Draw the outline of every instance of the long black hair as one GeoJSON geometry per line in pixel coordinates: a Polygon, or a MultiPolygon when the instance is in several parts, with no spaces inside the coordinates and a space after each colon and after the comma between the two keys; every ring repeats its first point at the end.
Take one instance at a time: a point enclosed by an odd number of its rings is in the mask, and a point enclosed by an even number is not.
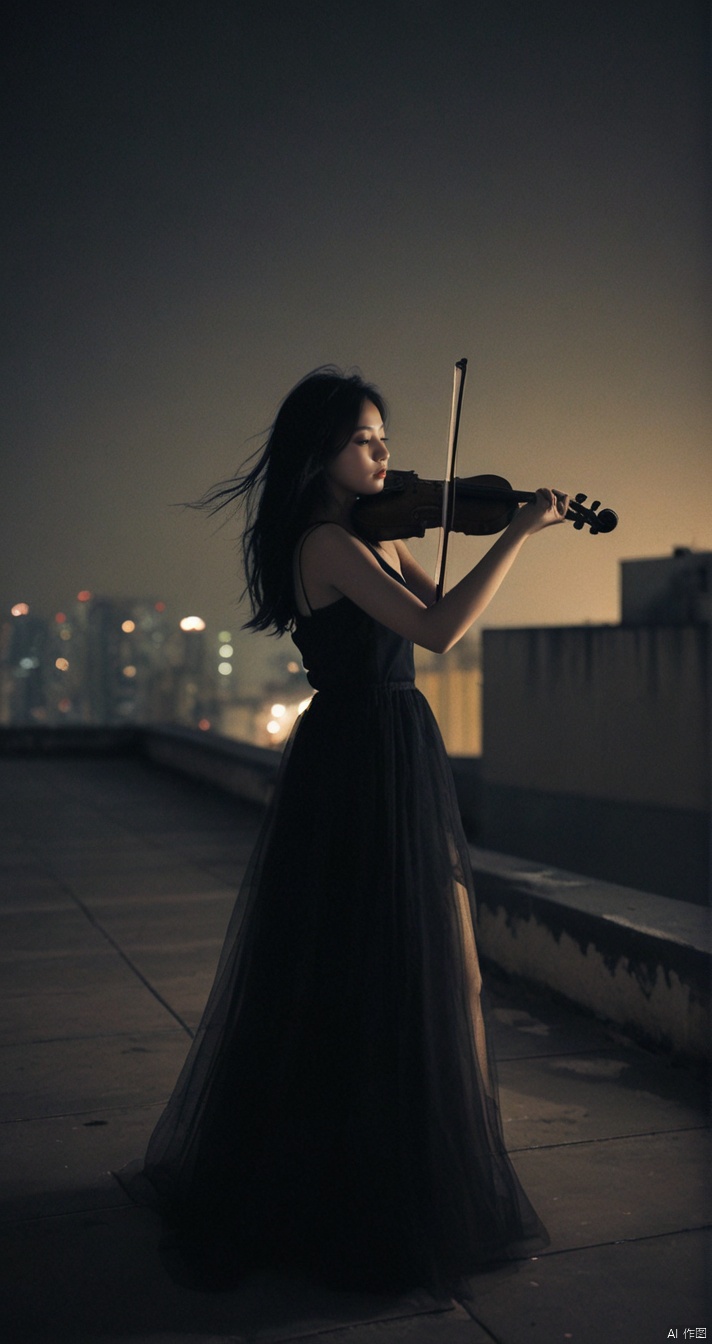
{"type": "Polygon", "coordinates": [[[246,584],[253,615],[244,627],[280,635],[293,626],[296,612],[293,585],[293,556],[299,538],[327,502],[325,467],[346,445],[356,429],[364,400],[373,402],[385,423],[388,409],[380,392],[356,373],[346,374],[334,366],[323,366],[306,375],[283,400],[253,469],[216,485],[198,504],[212,514],[233,503],[244,500],[246,516],[242,545],[246,584]]]}

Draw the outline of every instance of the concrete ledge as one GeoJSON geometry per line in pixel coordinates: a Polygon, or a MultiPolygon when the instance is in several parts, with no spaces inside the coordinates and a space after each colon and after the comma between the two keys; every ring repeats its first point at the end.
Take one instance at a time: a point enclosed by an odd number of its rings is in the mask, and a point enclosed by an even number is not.
{"type": "Polygon", "coordinates": [[[0,727],[0,755],[29,755],[96,754],[103,755],[130,754],[143,756],[161,765],[215,785],[243,799],[265,806],[270,801],[281,760],[281,753],[210,733],[168,725],[130,727],[83,725],[52,727],[29,725],[25,727],[0,727]]]}
{"type": "Polygon", "coordinates": [[[31,755],[40,756],[70,754],[77,755],[101,755],[132,754],[139,751],[143,729],[131,726],[106,726],[77,724],[64,726],[27,725],[23,726],[0,726],[0,755],[31,755]]]}
{"type": "Polygon", "coordinates": [[[471,851],[478,902],[478,941],[482,955],[510,974],[555,991],[647,1043],[696,1059],[711,1059],[710,988],[712,962],[709,912],[697,906],[473,847],[471,851]]]}
{"type": "Polygon", "coordinates": [[[215,785],[247,801],[262,805],[270,802],[281,760],[281,753],[216,735],[183,728],[162,727],[157,728],[145,727],[141,733],[142,753],[154,762],[215,785]]]}

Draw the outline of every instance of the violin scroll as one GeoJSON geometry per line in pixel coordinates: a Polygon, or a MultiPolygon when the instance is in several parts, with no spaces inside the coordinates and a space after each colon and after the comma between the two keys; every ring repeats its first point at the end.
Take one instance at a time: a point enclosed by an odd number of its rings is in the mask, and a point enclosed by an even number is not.
{"type": "Polygon", "coordinates": [[[566,517],[573,519],[574,530],[581,530],[587,523],[593,536],[598,533],[608,533],[614,530],[618,522],[618,515],[608,507],[597,514],[601,501],[595,500],[589,506],[584,507],[587,496],[579,492],[571,503],[566,517]]]}

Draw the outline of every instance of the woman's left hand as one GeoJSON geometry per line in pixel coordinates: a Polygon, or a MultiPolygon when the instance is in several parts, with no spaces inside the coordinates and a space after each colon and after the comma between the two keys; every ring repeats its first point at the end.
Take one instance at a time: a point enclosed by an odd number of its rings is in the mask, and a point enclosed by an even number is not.
{"type": "Polygon", "coordinates": [[[521,506],[512,521],[515,526],[520,526],[525,533],[531,535],[547,527],[564,521],[569,504],[569,494],[546,487],[537,489],[534,499],[521,506]]]}

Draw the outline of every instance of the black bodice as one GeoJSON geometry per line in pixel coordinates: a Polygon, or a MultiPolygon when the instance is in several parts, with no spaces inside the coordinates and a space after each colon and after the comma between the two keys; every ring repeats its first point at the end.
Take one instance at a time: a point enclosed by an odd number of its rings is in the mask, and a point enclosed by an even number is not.
{"type": "Polygon", "coordinates": [[[311,616],[298,618],[292,637],[301,654],[310,684],[318,691],[344,691],[351,695],[363,689],[394,684],[413,683],[414,676],[413,645],[374,620],[346,597],[336,602],[315,610],[311,616]]]}
{"type": "MultiPolygon", "coordinates": [[[[415,674],[412,644],[375,620],[345,596],[329,605],[314,609],[309,616],[297,616],[292,638],[301,654],[310,684],[317,690],[337,691],[342,689],[350,695],[362,689],[413,683],[415,674]]],[[[369,548],[384,571],[402,585],[407,586],[403,578],[377,551],[369,548]]]]}

